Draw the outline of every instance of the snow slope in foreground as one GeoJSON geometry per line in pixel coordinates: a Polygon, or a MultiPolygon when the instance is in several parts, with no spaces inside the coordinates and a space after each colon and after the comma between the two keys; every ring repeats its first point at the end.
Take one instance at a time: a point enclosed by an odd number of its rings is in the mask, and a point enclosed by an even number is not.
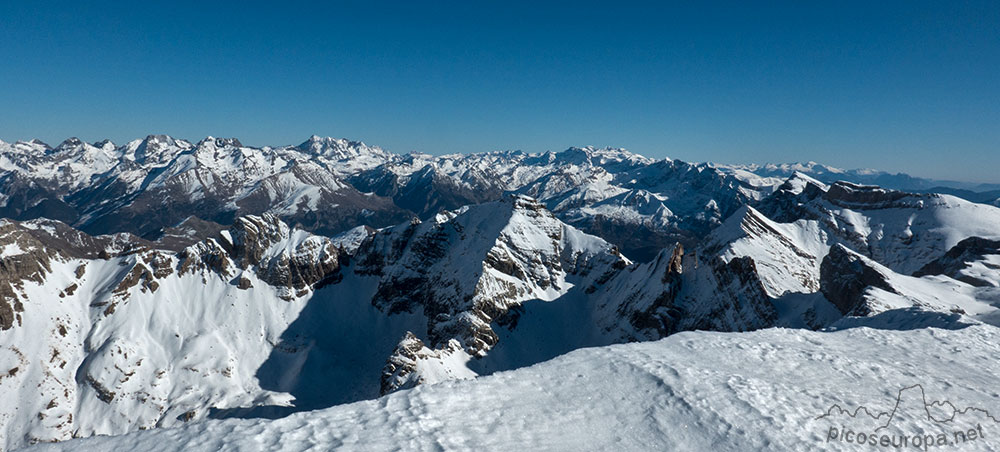
{"type": "MultiPolygon", "coordinates": [[[[1000,447],[1000,424],[989,415],[1000,417],[1000,398],[995,379],[1000,370],[1000,328],[979,324],[970,326],[941,322],[953,329],[926,328],[901,331],[860,327],[828,332],[776,328],[745,333],[684,332],[659,341],[578,350],[542,364],[467,381],[454,381],[402,391],[377,399],[292,415],[278,420],[234,420],[198,422],[181,428],[152,430],[115,437],[99,437],[35,446],[36,450],[104,451],[109,450],[326,450],[339,447],[348,450],[769,450],[877,450],[884,447],[854,444],[862,433],[908,440],[907,450],[995,450],[1000,447]],[[865,405],[853,419],[838,408],[852,412],[865,405]],[[923,448],[927,434],[936,447],[923,448]],[[935,445],[943,438],[950,447],[935,445]]],[[[914,311],[893,311],[883,315],[924,315],[914,311]]]]}

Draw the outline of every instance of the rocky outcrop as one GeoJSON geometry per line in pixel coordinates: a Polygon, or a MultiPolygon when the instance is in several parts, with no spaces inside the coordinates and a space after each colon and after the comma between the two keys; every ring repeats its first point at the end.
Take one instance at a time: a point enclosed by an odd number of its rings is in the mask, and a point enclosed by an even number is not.
{"type": "Polygon", "coordinates": [[[336,247],[328,238],[316,236],[304,236],[299,230],[294,238],[292,232],[277,216],[266,214],[262,216],[250,216],[240,218],[229,231],[234,259],[239,267],[256,266],[258,277],[272,286],[285,287],[299,291],[319,283],[325,284],[339,280],[340,256],[336,247]]]}
{"type": "Polygon", "coordinates": [[[464,353],[461,344],[455,340],[451,340],[440,349],[430,349],[418,338],[413,333],[408,331],[389,357],[382,372],[380,380],[380,394],[384,395],[397,390],[411,388],[417,385],[427,383],[428,377],[421,372],[421,368],[429,366],[438,368],[446,373],[455,371],[441,362],[450,356],[464,353]]]}
{"type": "Polygon", "coordinates": [[[663,249],[653,261],[630,267],[612,277],[597,293],[596,306],[604,329],[620,336],[620,340],[655,340],[684,330],[744,331],[773,326],[779,317],[771,297],[765,287],[760,269],[752,256],[732,256],[719,254],[721,247],[714,243],[707,248],[698,248],[686,256],[684,246],[678,243],[672,248],[663,249]],[[708,248],[715,249],[717,254],[706,253],[708,248]]]}
{"type": "Polygon", "coordinates": [[[21,299],[24,282],[29,281],[40,283],[44,281],[45,275],[51,271],[51,260],[56,256],[56,252],[48,249],[14,222],[4,220],[0,220],[0,288],[0,330],[7,330],[21,323],[21,317],[24,307],[21,299]]]}
{"type": "Polygon", "coordinates": [[[157,248],[179,252],[190,246],[208,238],[217,237],[220,232],[226,229],[223,225],[210,221],[206,221],[194,216],[190,216],[180,223],[171,227],[164,228],[156,239],[155,243],[157,248]]]}
{"type": "Polygon", "coordinates": [[[262,216],[250,216],[238,218],[227,231],[228,241],[224,235],[222,245],[229,248],[230,253],[239,267],[244,268],[260,263],[264,256],[272,246],[288,238],[291,232],[287,225],[272,215],[264,215],[262,216]]]}
{"type": "Polygon", "coordinates": [[[216,239],[208,239],[185,248],[185,249],[178,254],[179,258],[178,272],[181,275],[197,271],[209,270],[218,274],[224,277],[229,277],[236,271],[236,267],[231,258],[230,254],[216,239]]]}
{"type": "Polygon", "coordinates": [[[898,293],[889,282],[888,272],[878,264],[863,256],[850,250],[843,245],[837,244],[831,248],[829,253],[821,263],[821,275],[820,280],[821,290],[825,297],[844,315],[865,316],[873,313],[872,307],[868,305],[865,294],[869,287],[874,287],[893,293],[898,293]]]}
{"type": "Polygon", "coordinates": [[[912,276],[945,275],[977,287],[1000,286],[1000,240],[994,240],[978,237],[970,237],[961,241],[953,247],[943,256],[925,265],[912,276]],[[980,266],[979,271],[972,271],[971,267],[975,265],[980,266]],[[991,261],[988,256],[995,257],[991,261]]]}
{"type": "Polygon", "coordinates": [[[710,300],[697,300],[707,305],[708,309],[702,309],[693,317],[688,329],[707,329],[719,331],[747,331],[772,326],[777,319],[777,312],[760,277],[756,263],[750,255],[732,258],[728,262],[719,256],[710,262],[710,270],[716,282],[716,296],[710,300]]]}
{"type": "Polygon", "coordinates": [[[755,208],[774,221],[789,223],[802,218],[813,218],[817,216],[804,206],[814,199],[821,198],[830,187],[804,174],[796,172],[775,189],[775,192],[757,204],[755,208]]]}
{"type": "MultiPolygon", "coordinates": [[[[832,184],[822,197],[838,206],[854,208],[878,209],[896,207],[898,201],[914,195],[899,191],[886,189],[876,186],[860,185],[842,181],[832,184]]],[[[916,195],[920,196],[935,196],[933,195],[916,195]]]]}
{"type": "Polygon", "coordinates": [[[654,261],[653,266],[658,269],[657,273],[661,273],[660,280],[662,287],[658,294],[648,305],[641,307],[625,303],[619,309],[620,314],[625,314],[630,324],[639,331],[650,331],[656,337],[664,337],[677,331],[683,312],[676,303],[682,286],[682,280],[684,247],[679,243],[673,247],[669,257],[665,257],[666,248],[654,261]]]}
{"type": "MultiPolygon", "coordinates": [[[[24,309],[23,298],[23,284],[28,281],[43,283],[54,261],[64,261],[70,259],[107,259],[135,254],[148,253],[150,242],[125,233],[101,236],[92,236],[54,220],[41,219],[23,222],[0,220],[0,330],[12,328],[19,320],[24,309]]],[[[74,282],[62,291],[61,296],[71,295],[77,289],[74,282]]],[[[136,275],[130,273],[126,280],[140,280],[143,270],[136,270],[136,275]]],[[[75,273],[78,280],[82,275],[86,265],[81,265],[75,273]]],[[[157,260],[155,265],[162,267],[165,261],[162,257],[157,260]]]]}
{"type": "MultiPolygon", "coordinates": [[[[342,278],[340,267],[347,258],[330,239],[291,229],[274,215],[240,217],[228,230],[223,231],[215,238],[208,239],[188,247],[179,254],[178,270],[182,275],[195,270],[209,270],[228,280],[241,271],[253,269],[259,279],[272,286],[285,289],[283,297],[290,298],[327,284],[338,282],[342,278]]],[[[252,286],[249,280],[242,276],[233,283],[246,290],[252,286]]]]}

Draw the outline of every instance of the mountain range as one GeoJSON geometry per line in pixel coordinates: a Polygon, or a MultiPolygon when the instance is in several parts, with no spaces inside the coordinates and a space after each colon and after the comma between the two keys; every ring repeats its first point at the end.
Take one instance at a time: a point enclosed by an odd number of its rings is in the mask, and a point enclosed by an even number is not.
{"type": "MultiPolygon", "coordinates": [[[[835,170],[821,165],[732,166],[647,158],[621,149],[573,148],[557,153],[497,152],[461,155],[393,154],[357,141],[314,137],[297,146],[252,148],[234,139],[207,138],[197,143],[155,134],[120,146],[69,139],[54,148],[38,141],[0,144],[0,309],[0,448],[185,425],[247,425],[223,418],[273,418],[365,400],[404,401],[421,392],[487,391],[490,384],[545,369],[550,379],[569,379],[587,365],[567,364],[588,354],[662,353],[612,344],[669,339],[644,345],[649,350],[713,332],[792,331],[807,337],[862,327],[884,330],[888,341],[901,331],[936,328],[991,332],[1000,321],[1000,205],[947,194],[893,189],[918,179],[875,172],[835,170]]],[[[633,366],[640,359],[630,355],[610,365],[633,366]]]]}

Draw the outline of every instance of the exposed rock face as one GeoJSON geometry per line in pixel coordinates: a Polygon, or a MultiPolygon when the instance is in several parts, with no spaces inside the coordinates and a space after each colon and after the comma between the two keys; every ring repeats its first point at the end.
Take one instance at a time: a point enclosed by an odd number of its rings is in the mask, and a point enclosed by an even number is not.
{"type": "MultiPolygon", "coordinates": [[[[49,273],[53,262],[74,258],[107,258],[145,251],[150,243],[128,234],[93,237],[53,220],[35,220],[24,222],[0,220],[0,330],[9,329],[19,323],[24,307],[23,284],[28,281],[42,284],[49,273]]],[[[82,270],[76,275],[79,280],[82,270]]]]}
{"type": "Polygon", "coordinates": [[[51,271],[50,260],[55,256],[55,252],[47,249],[30,235],[26,233],[14,222],[4,220],[0,227],[0,330],[6,330],[21,322],[21,314],[24,309],[20,294],[24,281],[42,282],[46,274],[51,271]]]}
{"type": "Polygon", "coordinates": [[[156,248],[180,252],[185,248],[207,238],[213,237],[217,237],[220,232],[227,228],[223,225],[210,221],[206,221],[194,216],[190,216],[180,223],[175,226],[164,228],[155,242],[156,248]]]}
{"type": "Polygon", "coordinates": [[[693,329],[708,329],[720,331],[745,331],[772,326],[777,319],[777,313],[764,285],[761,281],[757,266],[753,258],[749,256],[742,256],[726,261],[720,258],[715,259],[710,265],[711,271],[717,283],[717,292],[720,296],[713,300],[703,300],[710,308],[705,312],[700,312],[694,319],[693,329]]]}
{"type": "Polygon", "coordinates": [[[678,304],[677,299],[682,287],[682,274],[683,270],[682,259],[684,252],[683,245],[677,243],[667,258],[665,248],[651,264],[655,273],[661,274],[659,281],[662,285],[658,294],[649,301],[643,300],[643,297],[633,295],[618,307],[618,313],[627,319],[633,327],[647,337],[663,337],[678,331],[684,312],[678,304]]]}
{"type": "Polygon", "coordinates": [[[946,275],[977,287],[1000,286],[1000,240],[992,240],[979,237],[971,237],[961,241],[949,250],[944,256],[929,263],[913,274],[914,276],[937,275],[946,275]]]}
{"type": "Polygon", "coordinates": [[[809,202],[823,196],[830,187],[804,174],[796,172],[776,188],[775,192],[757,204],[755,208],[774,221],[783,222],[792,222],[799,219],[812,217],[812,215],[804,205],[809,202]]]}
{"type": "Polygon", "coordinates": [[[682,260],[684,253],[684,249],[683,245],[678,243],[675,247],[668,262],[667,269],[662,278],[661,277],[661,282],[668,283],[677,279],[677,276],[683,272],[683,267],[682,260]]]}
{"type": "Polygon", "coordinates": [[[841,181],[832,184],[826,192],[823,197],[827,200],[835,204],[845,207],[886,208],[894,207],[896,202],[911,195],[911,194],[899,191],[885,189],[877,186],[870,186],[853,184],[848,182],[841,181]]]}
{"type": "Polygon", "coordinates": [[[757,220],[758,212],[752,211],[734,216],[731,234],[713,236],[712,241],[685,254],[685,246],[678,243],[671,249],[665,249],[651,262],[630,267],[613,276],[598,292],[596,304],[607,331],[618,331],[622,340],[654,340],[680,331],[693,330],[741,331],[773,326],[778,318],[772,295],[763,282],[766,274],[754,259],[783,247],[793,256],[797,246],[778,240],[785,235],[763,219],[757,220]],[[755,248],[733,245],[742,240],[759,241],[760,236],[771,237],[755,248]],[[754,256],[743,254],[751,251],[758,253],[754,256]],[[620,319],[627,319],[629,324],[623,325],[620,319]]]}
{"type": "Polygon", "coordinates": [[[316,236],[303,237],[299,231],[294,238],[288,226],[272,214],[259,217],[253,216],[240,218],[229,231],[233,238],[234,258],[242,268],[257,264],[259,277],[273,286],[283,286],[299,289],[321,282],[339,270],[339,255],[337,250],[328,238],[316,236]]]}
{"type": "MultiPolygon", "coordinates": [[[[380,394],[384,395],[397,390],[411,388],[417,385],[428,383],[428,379],[440,378],[440,376],[429,375],[440,369],[427,369],[437,367],[446,372],[454,371],[443,366],[434,366],[434,361],[440,362],[454,356],[459,357],[464,355],[461,344],[455,340],[451,340],[441,348],[432,350],[411,332],[407,332],[387,360],[380,379],[380,394]],[[422,368],[426,372],[421,372],[422,368]]],[[[460,377],[469,375],[452,375],[452,377],[460,377]]]]}
{"type": "Polygon", "coordinates": [[[326,284],[335,283],[341,279],[340,266],[347,257],[340,254],[339,249],[330,239],[291,229],[276,216],[267,215],[241,217],[227,230],[220,233],[217,238],[208,239],[188,247],[179,254],[179,270],[182,275],[195,270],[210,269],[225,279],[237,278],[232,282],[244,290],[253,284],[243,276],[235,277],[240,272],[252,267],[258,278],[270,285],[285,289],[284,298],[289,299],[326,284]]]}
{"type": "Polygon", "coordinates": [[[866,302],[865,291],[870,287],[876,287],[892,293],[898,293],[889,283],[887,275],[881,270],[879,265],[839,244],[832,247],[821,265],[821,290],[828,300],[834,304],[842,314],[860,316],[868,315],[873,312],[866,302]]]}
{"type": "Polygon", "coordinates": [[[428,336],[434,348],[457,337],[468,352],[474,355],[483,353],[497,343],[497,337],[490,324],[524,301],[535,298],[552,299],[564,293],[571,285],[566,279],[596,280],[623,267],[628,262],[610,245],[561,223],[539,203],[529,198],[514,196],[500,201],[442,214],[426,222],[415,221],[378,233],[359,250],[357,270],[362,273],[379,275],[381,279],[372,303],[387,313],[421,311],[428,317],[428,336]]]}
{"type": "Polygon", "coordinates": [[[239,267],[243,268],[260,263],[268,250],[275,244],[289,237],[290,229],[282,222],[272,215],[240,217],[228,231],[232,241],[223,241],[224,246],[228,243],[232,248],[232,253],[237,262],[239,267]]]}
{"type": "Polygon", "coordinates": [[[190,246],[186,248],[178,254],[180,262],[178,270],[181,275],[196,271],[208,269],[216,273],[225,278],[232,276],[236,269],[228,251],[215,239],[208,239],[190,246]]]}

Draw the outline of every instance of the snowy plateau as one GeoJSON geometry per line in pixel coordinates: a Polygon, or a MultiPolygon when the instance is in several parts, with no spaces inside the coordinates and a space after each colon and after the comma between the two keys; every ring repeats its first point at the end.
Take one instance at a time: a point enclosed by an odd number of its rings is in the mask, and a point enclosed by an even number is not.
{"type": "Polygon", "coordinates": [[[0,145],[0,450],[730,450],[1000,450],[1000,196],[994,187],[928,180],[871,170],[843,170],[818,164],[728,165],[652,159],[620,149],[586,147],[536,154],[513,151],[450,155],[396,154],[360,142],[314,136],[298,146],[250,147],[233,138],[206,138],[196,143],[159,134],[122,144],[69,139],[54,147],[37,140],[0,145]]]}

